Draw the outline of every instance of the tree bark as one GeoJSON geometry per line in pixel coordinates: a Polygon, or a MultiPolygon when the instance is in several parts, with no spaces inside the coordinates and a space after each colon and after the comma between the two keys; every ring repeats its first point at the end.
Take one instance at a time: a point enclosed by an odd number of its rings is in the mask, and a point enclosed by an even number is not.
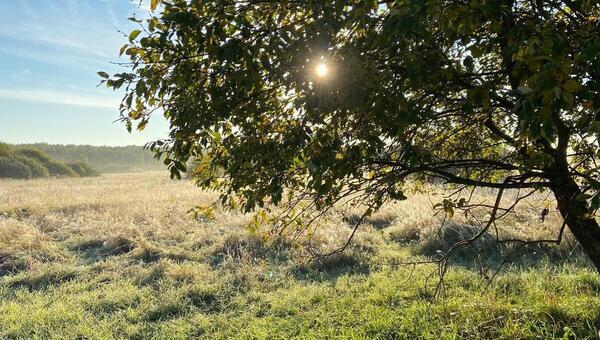
{"type": "Polygon", "coordinates": [[[580,188],[570,175],[567,166],[555,165],[551,172],[552,176],[551,180],[552,184],[551,188],[556,198],[558,204],[558,208],[566,224],[594,265],[599,273],[600,271],[600,226],[593,216],[589,215],[589,210],[585,201],[578,199],[581,192],[580,188]]]}

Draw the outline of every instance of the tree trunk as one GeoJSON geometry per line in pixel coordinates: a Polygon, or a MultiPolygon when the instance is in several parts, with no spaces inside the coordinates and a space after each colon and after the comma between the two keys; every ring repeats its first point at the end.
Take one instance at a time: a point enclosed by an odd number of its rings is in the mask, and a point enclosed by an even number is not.
{"type": "Polygon", "coordinates": [[[589,216],[589,210],[585,201],[577,200],[581,192],[579,187],[569,174],[566,167],[555,167],[552,172],[552,184],[551,188],[557,200],[559,210],[569,229],[581,245],[584,251],[588,256],[598,271],[600,273],[600,226],[593,216],[589,216]]]}

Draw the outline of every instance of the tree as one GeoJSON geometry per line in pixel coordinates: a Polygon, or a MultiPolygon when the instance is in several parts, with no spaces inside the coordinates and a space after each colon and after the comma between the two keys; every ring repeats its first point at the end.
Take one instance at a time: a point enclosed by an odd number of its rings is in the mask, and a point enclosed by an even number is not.
{"type": "Polygon", "coordinates": [[[12,154],[12,150],[10,146],[8,144],[0,142],[0,157],[10,157],[12,154]]]}
{"type": "Polygon", "coordinates": [[[30,170],[31,174],[31,178],[40,178],[49,177],[50,173],[47,167],[43,163],[39,161],[39,159],[28,157],[18,153],[12,158],[15,160],[23,164],[30,170]]]}
{"type": "Polygon", "coordinates": [[[27,165],[17,159],[4,157],[0,157],[0,178],[26,179],[28,179],[32,177],[31,170],[27,166],[27,165]]]}
{"type": "MultiPolygon", "coordinates": [[[[600,174],[596,165],[599,150],[600,116],[600,4],[594,0],[528,0],[276,1],[152,0],[153,14],[148,20],[131,19],[140,24],[120,51],[129,57],[128,71],[111,76],[98,72],[110,88],[127,88],[121,107],[122,119],[130,130],[135,122],[142,130],[155,110],[162,109],[171,123],[170,138],[151,144],[177,177],[188,159],[203,155],[203,171],[197,171],[201,187],[221,189],[224,204],[235,201],[248,212],[266,204],[290,204],[280,228],[300,227],[292,222],[310,210],[321,213],[343,199],[365,202],[368,215],[387,200],[403,200],[407,181],[440,179],[460,190],[482,187],[498,190],[497,200],[489,207],[489,218],[482,226],[482,233],[529,194],[548,188],[554,194],[561,216],[599,271],[600,267],[600,227],[595,218],[600,202],[600,174]],[[504,191],[518,191],[509,207],[502,206],[504,191]],[[309,201],[302,207],[291,202],[309,201]],[[214,175],[222,168],[225,176],[214,175]]],[[[470,206],[469,201],[454,196],[441,204],[448,213],[470,206]]]]}

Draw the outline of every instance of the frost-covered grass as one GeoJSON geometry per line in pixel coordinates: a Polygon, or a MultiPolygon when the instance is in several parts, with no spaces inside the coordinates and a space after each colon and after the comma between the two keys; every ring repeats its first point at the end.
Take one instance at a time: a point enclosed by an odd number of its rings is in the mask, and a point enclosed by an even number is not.
{"type": "MultiPolygon", "coordinates": [[[[0,181],[0,338],[286,338],[543,338],[564,337],[597,338],[600,319],[600,276],[594,272],[569,236],[560,246],[539,246],[522,249],[495,246],[490,237],[478,242],[479,251],[467,249],[458,254],[448,272],[441,298],[430,303],[437,282],[434,265],[405,266],[404,262],[426,259],[458,238],[471,234],[473,228],[457,215],[440,230],[440,217],[434,217],[428,197],[418,194],[399,204],[389,205],[367,220],[350,248],[342,255],[315,262],[301,248],[281,241],[265,241],[243,229],[251,217],[235,212],[218,211],[214,219],[195,220],[187,211],[194,206],[214,200],[214,194],[202,192],[186,181],[170,181],[163,172],[82,178],[23,181],[0,181]],[[488,280],[503,255],[512,254],[507,265],[488,287],[488,280]]],[[[510,237],[554,236],[560,222],[553,213],[545,223],[536,223],[541,204],[538,200],[525,207],[516,217],[507,220],[501,231],[510,237]]],[[[340,213],[332,213],[313,238],[313,244],[325,250],[339,245],[351,230],[340,213]]]]}

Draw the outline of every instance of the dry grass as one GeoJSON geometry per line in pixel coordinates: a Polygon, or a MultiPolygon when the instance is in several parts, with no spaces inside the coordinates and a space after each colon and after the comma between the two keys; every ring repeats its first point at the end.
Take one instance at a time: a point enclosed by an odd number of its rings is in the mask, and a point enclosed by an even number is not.
{"type": "MultiPolygon", "coordinates": [[[[434,255],[476,231],[473,220],[458,215],[442,225],[443,215],[434,216],[431,201],[437,198],[415,193],[408,201],[387,205],[365,221],[351,247],[343,254],[314,261],[307,257],[305,249],[284,239],[266,240],[243,229],[251,217],[237,212],[218,211],[213,220],[195,220],[187,211],[196,205],[214,201],[216,194],[202,192],[187,181],[170,181],[165,173],[107,175],[97,178],[49,179],[26,181],[0,180],[0,338],[88,337],[93,338],[130,337],[184,338],[201,336],[221,338],[242,337],[328,337],[509,337],[581,335],[592,335],[600,318],[600,279],[577,250],[569,234],[561,245],[537,246],[518,250],[513,246],[498,247],[493,241],[495,234],[487,235],[473,248],[459,253],[449,274],[446,302],[428,307],[433,286],[427,276],[436,269],[431,266],[403,267],[398,264],[434,255]],[[506,273],[500,275],[490,291],[481,295],[487,283],[483,269],[490,270],[507,254],[512,254],[506,273]],[[439,321],[450,322],[449,328],[440,326],[439,321]]],[[[501,225],[501,236],[522,238],[555,237],[561,219],[553,211],[544,223],[537,222],[545,197],[534,198],[501,225]]],[[[361,211],[344,214],[342,209],[331,212],[318,228],[310,243],[324,253],[341,245],[351,231],[351,223],[361,211]]],[[[490,193],[477,193],[477,201],[491,201],[490,193]]]]}

